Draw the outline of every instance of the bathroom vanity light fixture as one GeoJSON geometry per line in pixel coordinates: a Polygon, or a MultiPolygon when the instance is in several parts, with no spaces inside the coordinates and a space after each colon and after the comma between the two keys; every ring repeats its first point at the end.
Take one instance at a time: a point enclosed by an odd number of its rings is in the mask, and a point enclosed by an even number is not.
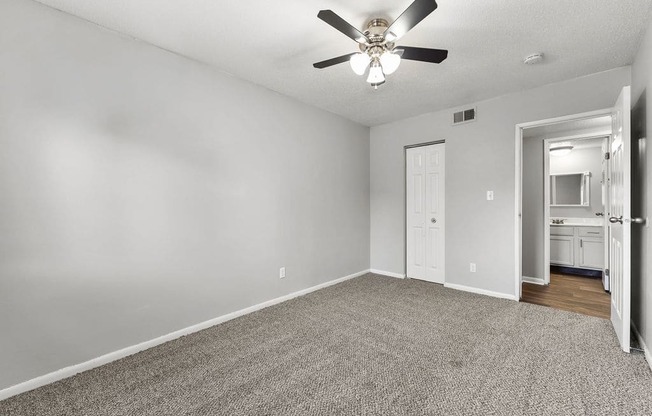
{"type": "Polygon", "coordinates": [[[561,144],[563,145],[559,145],[550,148],[550,155],[555,156],[562,156],[567,155],[571,152],[574,147],[572,145],[568,144],[561,144]]]}

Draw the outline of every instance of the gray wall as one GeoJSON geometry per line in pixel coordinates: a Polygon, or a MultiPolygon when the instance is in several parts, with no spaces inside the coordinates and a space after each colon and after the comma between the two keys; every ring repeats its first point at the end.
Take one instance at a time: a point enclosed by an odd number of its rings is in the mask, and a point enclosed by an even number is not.
{"type": "Polygon", "coordinates": [[[633,248],[632,275],[632,319],[642,336],[648,348],[652,348],[652,265],[650,261],[652,257],[652,230],[650,226],[650,208],[652,204],[652,154],[645,142],[651,139],[650,129],[652,126],[652,20],[632,67],[632,159],[634,163],[632,172],[633,186],[632,215],[648,219],[648,226],[632,225],[632,244],[633,248]]]}
{"type": "Polygon", "coordinates": [[[30,1],[3,0],[0,4],[0,335],[0,389],[224,314],[369,268],[369,129],[159,49],[100,28],[30,1]],[[278,280],[280,266],[287,266],[287,278],[278,280]]]}
{"type": "Polygon", "coordinates": [[[455,126],[451,125],[453,109],[425,114],[421,116],[371,128],[371,268],[397,273],[405,273],[404,245],[404,161],[403,146],[445,138],[447,149],[447,171],[446,282],[516,296],[514,279],[515,251],[514,209],[515,191],[515,124],[612,107],[622,87],[630,83],[630,67],[617,69],[500,97],[477,103],[478,117],[476,122],[455,126]],[[486,190],[495,190],[495,201],[486,201],[486,190]],[[477,263],[477,273],[469,273],[469,262],[477,263]]]}
{"type": "Polygon", "coordinates": [[[550,212],[551,217],[595,218],[595,212],[602,212],[602,187],[601,189],[602,151],[600,147],[592,147],[590,148],[576,148],[569,154],[565,156],[554,157],[550,157],[550,174],[557,174],[583,172],[587,171],[591,172],[590,183],[590,206],[586,207],[551,207],[550,212]]]}
{"type": "Polygon", "coordinates": [[[544,228],[543,224],[544,218],[544,177],[543,138],[528,138],[523,140],[522,155],[523,159],[522,210],[522,274],[527,277],[543,279],[545,270],[544,253],[544,228]]]}

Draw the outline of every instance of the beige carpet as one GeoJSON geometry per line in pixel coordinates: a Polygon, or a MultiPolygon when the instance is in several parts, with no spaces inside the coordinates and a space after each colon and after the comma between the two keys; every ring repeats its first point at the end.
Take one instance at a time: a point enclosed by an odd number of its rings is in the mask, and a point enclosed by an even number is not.
{"type": "Polygon", "coordinates": [[[652,373],[641,354],[621,354],[609,321],[539,306],[469,294],[418,281],[367,275],[205,330],[25,394],[0,402],[0,415],[334,415],[340,414],[373,415],[619,415],[652,414],[652,373]]]}

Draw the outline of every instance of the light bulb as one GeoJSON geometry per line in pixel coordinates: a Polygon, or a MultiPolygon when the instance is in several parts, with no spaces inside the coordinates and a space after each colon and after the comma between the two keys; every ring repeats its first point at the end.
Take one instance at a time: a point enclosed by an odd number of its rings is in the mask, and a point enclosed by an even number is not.
{"type": "Polygon", "coordinates": [[[400,56],[389,51],[385,51],[380,58],[380,63],[382,67],[384,74],[388,75],[394,73],[398,68],[400,64],[401,60],[400,56]]]}
{"type": "Polygon", "coordinates": [[[370,58],[368,54],[364,53],[358,53],[351,56],[350,60],[350,64],[353,71],[358,75],[363,75],[365,72],[371,58],[370,58]]]}
{"type": "Polygon", "coordinates": [[[376,59],[370,66],[369,75],[366,81],[371,84],[375,84],[379,85],[383,83],[385,79],[382,68],[380,64],[376,59]]]}

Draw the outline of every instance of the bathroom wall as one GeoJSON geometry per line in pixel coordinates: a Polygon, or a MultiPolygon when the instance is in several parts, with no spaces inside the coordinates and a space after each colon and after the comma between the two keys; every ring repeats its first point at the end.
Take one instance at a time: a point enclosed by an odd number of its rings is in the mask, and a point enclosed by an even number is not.
{"type": "Polygon", "coordinates": [[[574,207],[550,207],[550,217],[596,218],[595,212],[602,212],[601,166],[602,156],[602,152],[600,147],[591,147],[589,148],[574,148],[570,154],[563,156],[550,156],[550,174],[578,173],[587,171],[591,173],[590,180],[590,205],[587,207],[582,206],[574,207]]]}
{"type": "Polygon", "coordinates": [[[543,224],[544,212],[544,176],[543,137],[524,139],[522,151],[523,170],[522,177],[523,182],[522,215],[522,270],[523,276],[543,279],[544,263],[543,249],[544,241],[544,228],[543,224]]]}

